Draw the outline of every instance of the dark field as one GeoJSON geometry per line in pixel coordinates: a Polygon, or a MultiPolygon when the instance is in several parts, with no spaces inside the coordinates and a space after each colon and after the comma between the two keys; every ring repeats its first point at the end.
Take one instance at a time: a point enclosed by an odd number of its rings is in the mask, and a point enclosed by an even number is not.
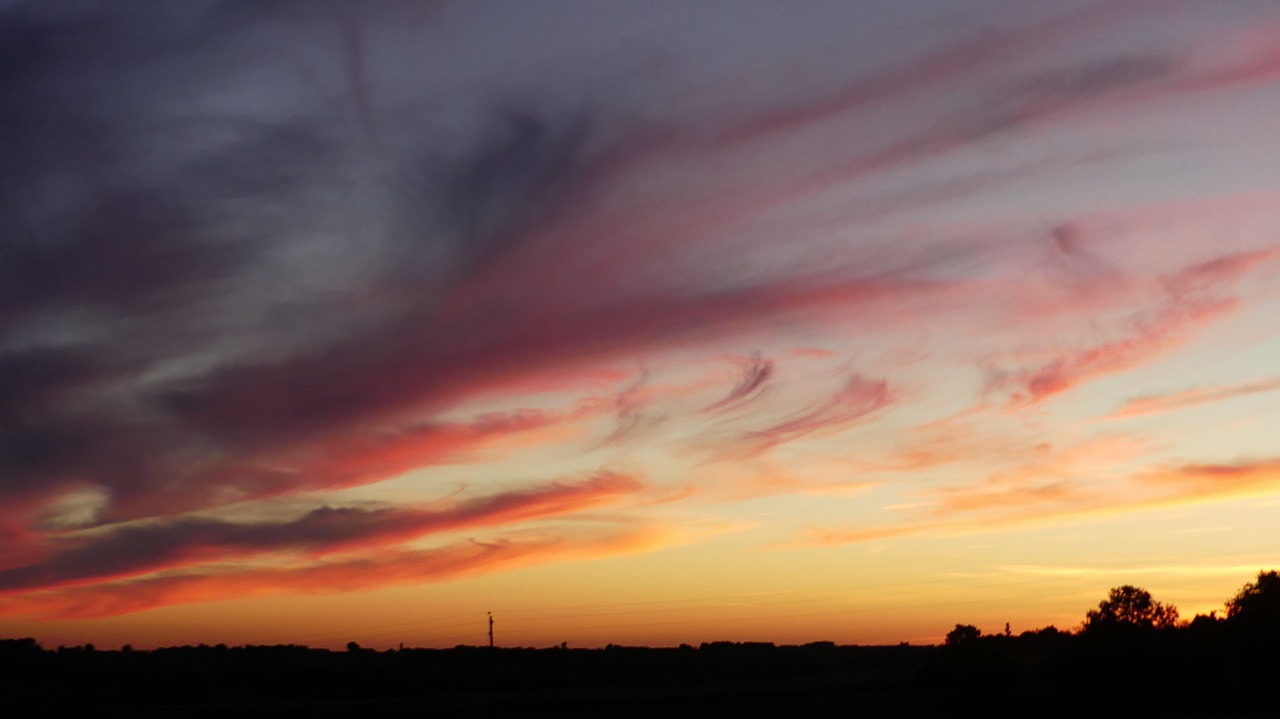
{"type": "Polygon", "coordinates": [[[45,651],[32,640],[2,640],[3,671],[0,688],[9,706],[40,707],[50,711],[87,710],[150,716],[550,716],[683,717],[737,713],[753,715],[898,717],[964,714],[1042,716],[1272,716],[1280,659],[1274,638],[1219,625],[1116,633],[1110,636],[1075,635],[1049,630],[1017,636],[986,636],[944,646],[839,646],[823,642],[800,646],[724,642],[674,648],[539,649],[458,647],[450,650],[332,651],[295,646],[179,647],[142,651],[96,651],[87,646],[45,651]]]}

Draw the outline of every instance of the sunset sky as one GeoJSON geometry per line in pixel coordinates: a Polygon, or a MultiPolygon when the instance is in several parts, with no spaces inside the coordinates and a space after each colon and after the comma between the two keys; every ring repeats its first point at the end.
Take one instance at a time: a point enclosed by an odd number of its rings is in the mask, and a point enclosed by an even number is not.
{"type": "Polygon", "coordinates": [[[958,621],[993,631],[1076,627],[1113,585],[1138,584],[1188,617],[1216,609],[1259,570],[1280,567],[1280,10],[1275,0],[604,1],[0,0],[0,636],[34,636],[47,646],[281,643],[440,646],[485,643],[489,610],[499,645],[695,644],[714,640],[859,643],[938,642],[958,621]]]}

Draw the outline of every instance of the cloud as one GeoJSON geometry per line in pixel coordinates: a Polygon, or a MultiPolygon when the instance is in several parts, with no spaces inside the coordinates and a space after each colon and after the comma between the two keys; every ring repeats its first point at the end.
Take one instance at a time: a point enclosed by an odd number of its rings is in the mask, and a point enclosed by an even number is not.
{"type": "Polygon", "coordinates": [[[118,521],[156,515],[170,515],[205,507],[317,489],[347,487],[381,481],[421,466],[466,460],[467,453],[513,439],[548,427],[565,426],[604,410],[590,404],[580,404],[557,411],[525,409],[487,413],[459,421],[411,421],[389,426],[355,426],[325,442],[304,445],[272,444],[267,436],[252,451],[230,452],[170,424],[151,423],[122,429],[94,417],[47,427],[28,422],[6,438],[11,445],[0,442],[9,451],[0,457],[0,469],[10,469],[8,491],[15,492],[28,483],[37,505],[86,485],[103,489],[110,501],[96,521],[118,521]]]}
{"type": "Polygon", "coordinates": [[[1158,306],[1133,318],[1125,336],[1082,349],[1061,354],[1041,366],[1010,373],[996,373],[988,388],[1016,387],[1010,399],[1016,405],[1035,403],[1068,390],[1089,379],[1130,369],[1150,361],[1186,341],[1194,329],[1235,310],[1238,303],[1230,292],[1241,279],[1260,265],[1273,261],[1277,254],[1275,248],[1231,254],[1185,268],[1162,279],[1163,298],[1158,306]]]}
{"type": "Polygon", "coordinates": [[[488,541],[466,541],[426,550],[384,550],[373,556],[335,559],[307,565],[238,569],[197,574],[164,574],[132,580],[0,596],[0,612],[8,616],[31,616],[43,619],[89,619],[141,611],[162,606],[284,593],[334,593],[361,591],[388,586],[444,581],[461,576],[492,572],[526,565],[584,559],[650,550],[667,541],[662,529],[641,525],[616,531],[575,536],[517,536],[488,541]]]}
{"type": "Polygon", "coordinates": [[[641,426],[644,420],[643,413],[646,402],[644,390],[649,378],[649,371],[642,371],[632,383],[617,394],[613,400],[616,416],[615,429],[600,442],[605,445],[617,443],[634,434],[641,426]]]}
{"type": "Polygon", "coordinates": [[[1142,482],[1153,489],[1165,492],[1171,497],[1180,500],[1199,498],[1238,497],[1274,490],[1280,481],[1280,459],[1274,458],[1257,459],[1215,464],[1184,464],[1150,472],[1140,477],[1142,482]]]}
{"type": "Polygon", "coordinates": [[[1111,414],[1112,418],[1124,418],[1169,412],[1196,406],[1280,389],[1280,376],[1259,381],[1228,385],[1202,387],[1175,393],[1139,396],[1128,399],[1111,414]]]}
{"type": "MultiPolygon", "coordinates": [[[[1275,75],[1267,21],[1240,36],[1226,13],[1227,55],[1203,51],[1202,30],[1161,5],[1086,2],[1006,11],[1002,2],[936,17],[896,6],[713,4],[671,16],[640,5],[589,3],[566,13],[512,2],[493,14],[463,5],[203,2],[130,4],[22,0],[0,4],[0,533],[6,580],[16,588],[87,582],[300,552],[326,557],[436,531],[548,515],[635,492],[619,485],[513,488],[502,505],[319,507],[307,515],[233,521],[248,501],[272,497],[319,505],[326,490],[375,483],[427,465],[494,460],[613,418],[603,451],[623,452],[660,434],[642,432],[663,411],[664,435],[697,436],[698,423],[729,427],[736,460],[868,422],[974,360],[970,340],[996,357],[991,386],[1011,415],[1092,380],[1164,358],[1207,324],[1249,302],[1242,282],[1272,257],[1240,240],[1204,259],[1205,237],[1150,253],[1136,234],[1157,235],[1132,208],[1079,218],[1079,203],[1122,204],[1160,195],[1195,208],[1181,183],[1125,185],[1132,161],[1177,134],[1149,131],[1146,112],[1208,89],[1245,88],[1275,75]],[[865,373],[781,416],[768,414],[779,394],[777,357],[798,346],[849,348],[866,346],[865,373]],[[646,376],[629,386],[617,367],[662,367],[758,346],[714,397],[706,384],[669,389],[646,376]],[[1044,289],[1043,265],[1024,273],[1027,254],[1071,271],[1071,287],[1044,289]],[[903,325],[934,359],[902,367],[903,325]],[[1090,240],[1117,217],[1140,230],[1090,240]],[[1096,187],[1079,181],[1082,168],[1108,179],[1096,187]]],[[[928,497],[946,518],[1026,513],[1078,500],[1073,482],[1043,476],[928,497]]],[[[523,544],[471,555],[472,547],[422,558],[422,572],[543,551],[523,544]]],[[[1002,438],[923,446],[914,469],[1001,444],[1002,438]]],[[[155,579],[156,596],[213,593],[217,578],[155,579]]],[[[635,452],[637,462],[679,460],[679,441],[635,452]]],[[[1258,198],[1235,213],[1243,226],[1272,209],[1275,198],[1258,198]]],[[[704,487],[681,477],[654,496],[702,495],[704,487]]],[[[869,483],[809,482],[836,491],[869,483]]],[[[1163,407],[1204,398],[1169,397],[1163,407]]]]}
{"type": "Polygon", "coordinates": [[[841,389],[828,399],[792,415],[777,423],[760,430],[749,432],[740,436],[737,441],[748,454],[757,454],[784,443],[812,434],[842,429],[869,416],[873,413],[890,405],[894,401],[886,381],[867,379],[857,374],[850,376],[841,389]]]}
{"type": "Polygon", "coordinates": [[[774,374],[775,364],[772,360],[765,359],[758,351],[752,355],[747,361],[739,363],[742,371],[742,376],[737,383],[724,398],[704,408],[704,412],[722,411],[748,401],[758,396],[764,389],[766,384],[774,374]]]}
{"type": "MultiPolygon", "coordinates": [[[[425,77],[412,89],[384,76],[387,57],[369,38],[395,35],[406,6],[388,5],[358,13],[289,8],[289,22],[260,27],[263,9],[212,3],[155,12],[115,8],[54,11],[23,3],[10,9],[0,125],[7,129],[0,215],[0,362],[28,367],[21,389],[22,418],[0,416],[0,495],[33,508],[86,483],[107,489],[111,505],[103,517],[120,520],[298,489],[374,481],[447,454],[426,448],[446,428],[395,429],[495,387],[588,370],[593,363],[749,330],[784,317],[858,313],[887,298],[932,293],[942,285],[921,272],[836,269],[704,284],[695,271],[672,286],[628,281],[671,266],[674,250],[733,223],[737,208],[819,188],[971,140],[1006,123],[978,117],[906,133],[885,144],[835,154],[806,179],[789,172],[733,193],[708,184],[655,214],[641,202],[611,210],[609,190],[702,146],[750,157],[783,135],[816,127],[1031,52],[1049,37],[1057,43],[1112,12],[1067,14],[1011,30],[998,41],[975,37],[808,99],[758,94],[750,111],[637,122],[649,110],[627,93],[537,93],[545,79],[531,70],[506,85],[425,77]],[[402,453],[371,446],[387,428],[404,435],[402,453]],[[281,56],[280,47],[329,47],[323,58],[281,56]],[[307,457],[333,457],[332,447],[355,447],[330,471],[307,457]],[[269,67],[316,77],[305,87],[273,75],[269,67]],[[369,454],[364,470],[349,466],[369,454]]],[[[1055,94],[1081,98],[1143,79],[1114,68],[1051,84],[1055,94]]],[[[823,423],[840,424],[839,411],[818,409],[764,432],[796,437],[823,423]]],[[[740,404],[768,381],[772,366],[762,361],[724,403],[740,404]]]]}
{"type": "MultiPolygon", "coordinates": [[[[714,233],[723,225],[758,217],[819,196],[836,188],[855,188],[861,183],[969,149],[998,136],[1037,129],[1064,115],[1102,109],[1108,104],[1132,104],[1134,88],[1155,88],[1158,82],[1176,75],[1177,63],[1166,57],[1123,56],[1066,70],[1057,69],[984,91],[984,102],[920,128],[905,123],[902,131],[871,147],[860,143],[837,155],[814,148],[806,163],[795,162],[794,176],[776,167],[778,179],[697,202],[697,212],[655,234],[670,241],[714,233]]],[[[1084,155],[1073,160],[1060,157],[1051,163],[1029,164],[1004,170],[992,169],[943,182],[923,176],[909,193],[863,198],[847,203],[840,214],[845,220],[870,219],[887,214],[975,196],[983,191],[1014,184],[1091,158],[1084,155]]],[[[836,105],[849,115],[821,118],[830,123],[853,121],[861,107],[836,105]]],[[[806,116],[805,123],[817,122],[818,118],[806,116]]],[[[719,147],[728,152],[735,146],[719,147]]]]}
{"type": "MultiPolygon", "coordinates": [[[[345,95],[346,82],[298,87],[261,68],[287,69],[301,60],[279,49],[338,28],[325,26],[327,6],[263,28],[264,8],[207,3],[183,9],[19,5],[6,10],[4,78],[0,91],[3,167],[0,200],[0,364],[7,369],[0,383],[0,491],[9,501],[36,502],[85,482],[110,488],[113,502],[128,505],[164,493],[210,498],[241,486],[288,481],[260,468],[281,454],[306,452],[317,438],[349,443],[380,425],[403,423],[385,412],[420,400],[403,381],[409,365],[388,366],[388,356],[403,352],[406,332],[426,346],[452,341],[430,321],[443,296],[506,247],[568,188],[593,134],[577,106],[547,106],[499,97],[473,113],[466,138],[433,127],[413,133],[387,122],[383,156],[351,139],[349,118],[329,104],[328,91],[345,95]],[[222,418],[198,402],[204,379],[225,373],[245,382],[241,416],[222,418]],[[331,358],[330,372],[305,375],[330,387],[301,387],[286,380],[318,356],[331,358]],[[365,372],[378,376],[354,381],[357,397],[337,392],[365,372]]],[[[402,98],[409,111],[445,122],[430,98],[402,98]]],[[[383,22],[390,5],[366,13],[371,21],[383,22]]],[[[360,122],[367,121],[373,99],[364,96],[360,122]]]]}
{"type": "Polygon", "coordinates": [[[389,547],[432,534],[462,529],[492,527],[569,514],[638,492],[642,485],[632,477],[604,473],[578,483],[558,483],[458,502],[450,507],[320,507],[291,520],[250,522],[196,517],[129,525],[70,536],[56,536],[48,542],[47,555],[35,564],[0,569],[0,593],[99,582],[164,570],[169,571],[247,558],[272,552],[298,552],[314,558],[337,553],[384,551],[389,547]]]}
{"type": "Polygon", "coordinates": [[[1262,22],[1243,29],[1236,29],[1202,41],[1195,49],[1194,58],[1203,61],[1179,83],[1180,89],[1193,92],[1220,91],[1280,81],[1280,52],[1269,39],[1276,30],[1275,22],[1262,22]],[[1231,48],[1231,52],[1221,52],[1224,47],[1231,48]]]}
{"type": "Polygon", "coordinates": [[[1271,495],[1280,488],[1280,460],[1267,458],[1223,464],[1184,464],[1132,473],[1101,491],[1086,489],[1067,482],[1023,483],[1001,491],[968,488],[942,494],[940,502],[933,504],[928,517],[917,517],[897,523],[873,525],[860,528],[815,526],[807,529],[797,544],[818,546],[857,543],[917,534],[943,535],[994,532],[1032,525],[1043,527],[1050,523],[1079,521],[1156,509],[1271,495]]]}
{"type": "Polygon", "coordinates": [[[993,489],[989,488],[977,492],[970,490],[944,493],[936,508],[936,512],[941,515],[1015,507],[1044,503],[1062,503],[1076,500],[1079,494],[1068,481],[1060,480],[1026,485],[993,489]]]}
{"type": "MultiPolygon", "coordinates": [[[[1081,10],[1063,12],[1009,29],[990,30],[926,53],[922,56],[883,69],[839,93],[746,122],[721,132],[718,139],[723,142],[756,142],[763,136],[800,129],[828,119],[908,96],[973,80],[1004,64],[1032,59],[1051,48],[1073,41],[1082,33],[1088,34],[1123,20],[1134,8],[1095,5],[1081,10]]],[[[1145,77],[1146,73],[1124,69],[1131,64],[1118,60],[1110,64],[1122,71],[1106,71],[1108,64],[1087,74],[1075,73],[1064,78],[1046,78],[1039,83],[1059,86],[1058,95],[1086,94],[1145,77]]]]}

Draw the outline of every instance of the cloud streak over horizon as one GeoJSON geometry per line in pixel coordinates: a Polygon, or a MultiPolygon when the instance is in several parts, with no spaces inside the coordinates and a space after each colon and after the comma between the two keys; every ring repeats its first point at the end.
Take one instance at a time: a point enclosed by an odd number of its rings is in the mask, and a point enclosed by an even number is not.
{"type": "Polygon", "coordinates": [[[339,591],[452,577],[668,545],[627,528],[746,527],[712,564],[739,564],[759,546],[826,545],[1014,528],[1236,496],[1204,478],[1230,475],[1265,496],[1274,495],[1265,427],[1274,422],[1276,280],[1280,273],[1280,184],[1269,117],[1280,108],[1280,58],[1265,33],[1280,26],[1280,9],[1245,2],[1216,12],[1193,2],[1143,3],[833,3],[411,2],[128,3],[18,0],[0,5],[0,600],[0,612],[31,613],[44,592],[63,592],[48,616],[104,616],[270,587],[272,591],[339,591]],[[585,535],[522,535],[554,519],[558,527],[606,520],[598,553],[585,535]],[[443,535],[464,530],[506,539],[459,544],[443,535]],[[260,563],[289,558],[279,582],[260,563]]]}

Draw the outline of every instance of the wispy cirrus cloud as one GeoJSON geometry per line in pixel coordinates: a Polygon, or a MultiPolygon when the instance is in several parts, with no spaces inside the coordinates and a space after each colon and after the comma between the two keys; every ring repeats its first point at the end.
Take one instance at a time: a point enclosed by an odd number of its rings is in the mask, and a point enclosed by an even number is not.
{"type": "Polygon", "coordinates": [[[900,522],[855,528],[811,526],[797,542],[802,545],[833,545],[857,543],[918,534],[969,534],[1060,522],[1080,521],[1161,508],[1230,500],[1275,493],[1280,487],[1280,460],[1269,458],[1220,464],[1185,464],[1139,472],[1106,489],[1070,482],[1030,482],[994,490],[990,486],[946,493],[926,517],[914,517],[900,522]]]}
{"type": "Polygon", "coordinates": [[[748,402],[762,392],[775,371],[775,362],[765,358],[758,352],[747,359],[739,363],[742,375],[738,381],[725,397],[704,408],[704,412],[724,411],[741,403],[748,402]]]}
{"type": "Polygon", "coordinates": [[[944,493],[935,510],[940,515],[953,515],[967,512],[1003,509],[1048,503],[1069,503],[1080,498],[1080,492],[1067,480],[1057,480],[1021,484],[1020,486],[986,487],[975,491],[971,489],[944,493]]]}
{"type": "Polygon", "coordinates": [[[541,563],[569,561],[651,550],[669,540],[660,528],[641,526],[611,532],[570,535],[515,536],[488,541],[465,541],[425,550],[385,550],[371,556],[333,559],[299,566],[280,565],[267,567],[231,569],[212,567],[202,574],[166,573],[143,578],[5,595],[0,595],[0,611],[12,616],[33,616],[45,619],[87,619],[137,612],[162,606],[290,592],[340,593],[380,587],[438,581],[541,563]]]}
{"type": "Polygon", "coordinates": [[[1156,307],[1131,319],[1125,336],[1076,351],[1064,353],[1037,367],[1010,373],[996,373],[989,384],[991,389],[1013,386],[1011,401],[1016,404],[1035,403],[1068,390],[1091,378],[1127,370],[1151,361],[1186,341],[1196,328],[1235,310],[1239,304],[1232,291],[1235,284],[1252,271],[1277,257],[1275,248],[1227,255],[1189,267],[1161,280],[1163,298],[1156,307]]]}
{"type": "Polygon", "coordinates": [[[643,486],[632,477],[603,473],[583,481],[559,483],[459,501],[449,506],[411,507],[319,507],[291,520],[243,521],[202,517],[186,517],[49,537],[42,549],[45,556],[35,563],[0,569],[0,594],[107,581],[165,570],[197,570],[201,565],[239,561],[277,552],[295,553],[314,558],[340,553],[364,554],[442,532],[496,527],[569,514],[638,493],[643,486]]]}
{"type": "Polygon", "coordinates": [[[1266,84],[1280,81],[1280,53],[1268,39],[1278,26],[1273,22],[1266,22],[1252,26],[1226,31],[1201,43],[1193,50],[1192,57],[1195,67],[1179,84],[1179,89],[1192,92],[1218,91],[1266,84]],[[1222,46],[1232,47],[1232,52],[1225,55],[1219,51],[1222,46]]]}
{"type": "Polygon", "coordinates": [[[891,405],[894,399],[886,381],[869,379],[855,373],[847,379],[844,385],[828,399],[793,414],[765,428],[745,433],[737,437],[737,443],[747,454],[757,454],[779,445],[795,440],[810,434],[834,431],[846,428],[891,405]]]}
{"type": "Polygon", "coordinates": [[[1118,419],[1177,411],[1188,408],[1256,394],[1270,392],[1280,389],[1280,376],[1258,381],[1235,384],[1202,387],[1173,393],[1132,397],[1126,401],[1112,413],[1111,417],[1118,419]]]}
{"type": "MultiPolygon", "coordinates": [[[[121,521],[138,517],[171,515],[202,508],[305,491],[356,486],[390,478],[417,467],[468,460],[469,453],[497,446],[513,447],[523,436],[533,436],[540,430],[563,427],[608,410],[587,402],[559,410],[524,410],[485,413],[462,421],[409,421],[399,425],[354,427],[326,442],[305,445],[272,442],[270,437],[258,437],[256,451],[231,453],[169,425],[144,425],[122,432],[91,424],[75,428],[74,435],[30,426],[12,438],[32,461],[24,468],[32,474],[13,473],[11,482],[54,480],[61,474],[92,477],[111,490],[109,506],[87,521],[121,521]],[[58,452],[63,442],[79,439],[74,451],[58,452]],[[113,464],[117,474],[101,469],[103,463],[113,464]],[[96,426],[101,435],[90,432],[96,426]]],[[[9,462],[24,455],[12,452],[9,462]]],[[[48,481],[54,491],[58,489],[57,481],[48,481]]],[[[69,482],[69,489],[83,485],[69,482]]]]}

